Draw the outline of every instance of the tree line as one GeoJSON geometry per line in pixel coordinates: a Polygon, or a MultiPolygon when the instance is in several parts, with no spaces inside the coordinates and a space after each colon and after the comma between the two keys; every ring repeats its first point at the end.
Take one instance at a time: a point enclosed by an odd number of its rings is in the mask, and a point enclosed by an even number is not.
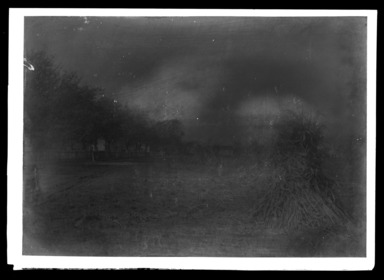
{"type": "Polygon", "coordinates": [[[54,63],[54,58],[43,52],[28,53],[28,60],[34,66],[34,71],[25,68],[24,85],[24,134],[29,140],[33,151],[37,154],[61,145],[81,144],[84,149],[96,143],[97,139],[102,138],[108,143],[121,140],[128,145],[143,143],[147,145],[176,144],[180,143],[183,135],[182,125],[179,120],[151,121],[144,113],[131,110],[114,100],[104,89],[83,84],[80,77],[74,72],[64,71],[61,67],[54,63]]]}

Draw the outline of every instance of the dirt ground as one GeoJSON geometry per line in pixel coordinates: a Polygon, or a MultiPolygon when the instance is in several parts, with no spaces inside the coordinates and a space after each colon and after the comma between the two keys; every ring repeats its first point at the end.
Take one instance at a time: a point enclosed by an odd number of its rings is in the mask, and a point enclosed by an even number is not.
{"type": "Polygon", "coordinates": [[[265,189],[262,173],[258,174],[251,183],[242,179],[240,170],[225,165],[219,173],[216,168],[197,164],[165,163],[123,163],[90,163],[44,164],[39,167],[39,184],[41,189],[39,193],[31,189],[27,172],[25,177],[23,218],[23,255],[93,256],[192,256],[237,257],[338,256],[360,255],[362,251],[345,238],[339,237],[324,241],[319,248],[320,233],[291,234],[281,231],[268,229],[257,223],[253,217],[254,208],[265,189]]]}

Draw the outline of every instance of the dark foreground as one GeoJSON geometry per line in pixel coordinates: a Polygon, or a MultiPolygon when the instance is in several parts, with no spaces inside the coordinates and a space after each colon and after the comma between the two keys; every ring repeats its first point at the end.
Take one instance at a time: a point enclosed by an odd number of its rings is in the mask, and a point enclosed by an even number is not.
{"type": "MultiPolygon", "coordinates": [[[[307,256],[365,256],[364,235],[361,228],[354,226],[352,231],[329,235],[317,230],[290,232],[268,228],[264,225],[256,222],[253,216],[255,207],[265,191],[265,175],[262,169],[254,170],[255,176],[250,180],[245,179],[242,171],[225,164],[220,173],[216,168],[197,164],[165,163],[125,163],[81,164],[45,164],[40,167],[40,194],[34,194],[26,181],[24,193],[24,220],[23,255],[99,256],[201,256],[224,257],[284,257],[307,256]]],[[[347,204],[350,199],[346,193],[344,198],[347,204]]]]}

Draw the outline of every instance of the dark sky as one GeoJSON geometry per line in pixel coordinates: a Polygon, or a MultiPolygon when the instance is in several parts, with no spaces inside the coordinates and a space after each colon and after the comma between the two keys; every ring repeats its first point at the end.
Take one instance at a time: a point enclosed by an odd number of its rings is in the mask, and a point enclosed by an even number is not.
{"type": "Polygon", "coordinates": [[[305,107],[323,114],[335,124],[349,119],[349,115],[354,113],[350,106],[351,100],[362,100],[360,96],[365,96],[366,30],[366,17],[324,18],[198,17],[55,17],[27,17],[25,21],[25,50],[44,50],[55,57],[57,63],[65,69],[76,71],[86,84],[104,87],[107,94],[113,95],[118,101],[131,107],[146,110],[153,120],[177,118],[183,122],[190,138],[223,139],[232,137],[242,126],[242,119],[257,115],[279,114],[282,108],[292,106],[292,100],[300,100],[305,107]]]}

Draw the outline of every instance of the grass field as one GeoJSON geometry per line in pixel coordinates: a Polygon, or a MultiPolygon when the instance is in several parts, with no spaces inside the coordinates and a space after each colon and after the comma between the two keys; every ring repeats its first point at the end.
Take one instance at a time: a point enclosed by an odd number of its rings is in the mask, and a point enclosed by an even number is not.
{"type": "Polygon", "coordinates": [[[270,229],[255,221],[253,215],[255,207],[265,191],[267,185],[263,168],[255,166],[250,180],[247,171],[225,163],[220,175],[215,167],[196,164],[177,163],[169,164],[163,162],[151,163],[122,163],[44,164],[40,166],[39,177],[40,191],[39,195],[34,195],[25,176],[23,225],[23,255],[98,256],[201,256],[224,257],[348,256],[362,255],[361,237],[355,245],[343,235],[327,237],[321,231],[288,233],[282,230],[270,229]]]}

